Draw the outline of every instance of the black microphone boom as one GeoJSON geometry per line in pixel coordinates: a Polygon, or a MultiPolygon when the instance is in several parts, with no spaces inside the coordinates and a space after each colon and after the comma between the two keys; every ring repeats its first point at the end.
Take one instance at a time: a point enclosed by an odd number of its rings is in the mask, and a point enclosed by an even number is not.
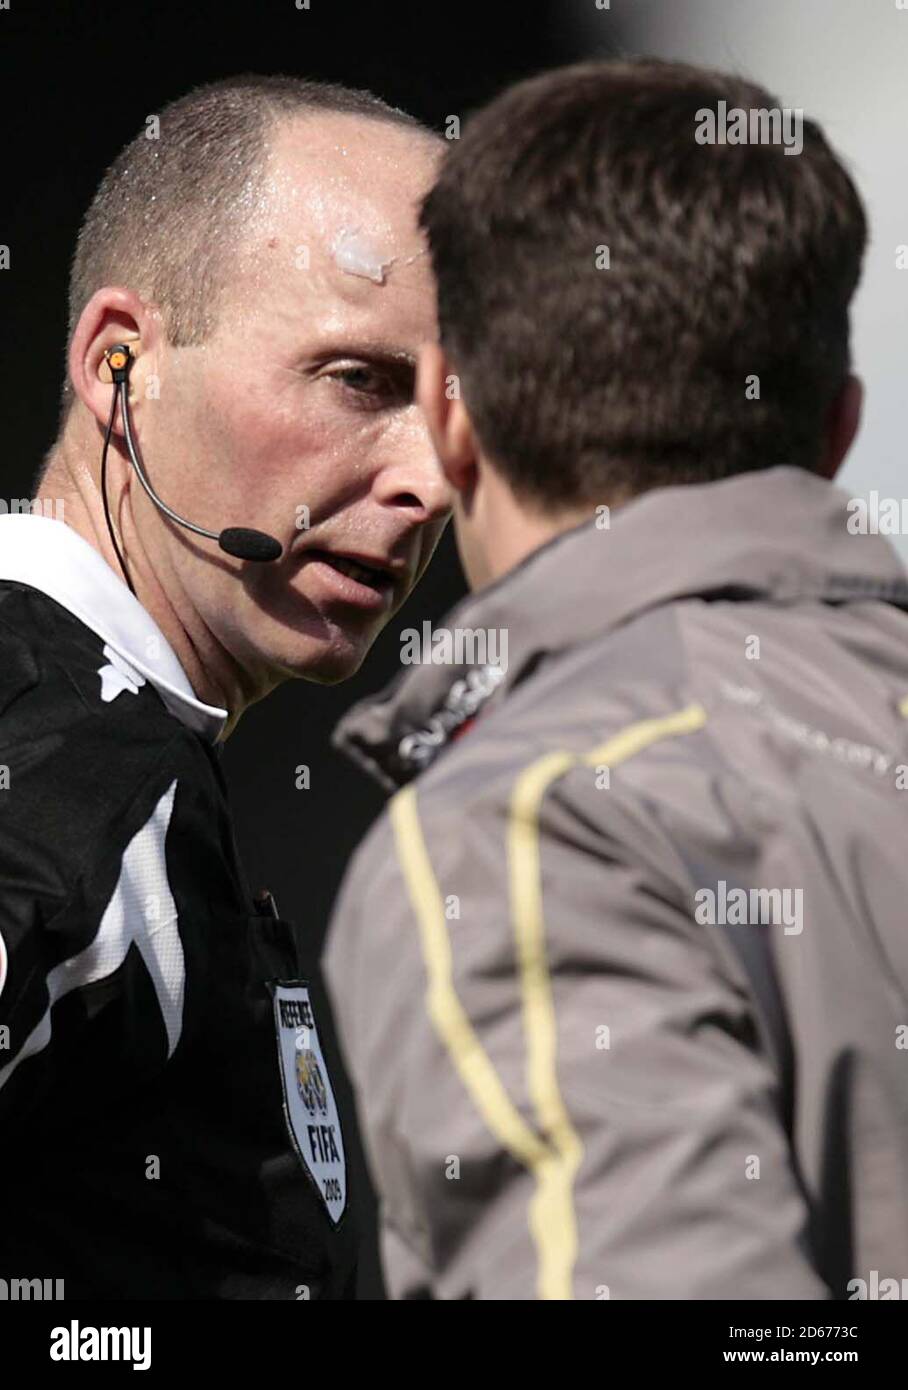
{"type": "MultiPolygon", "coordinates": [[[[215,540],[224,552],[242,560],[258,563],[268,563],[279,559],[284,551],[277,538],[258,530],[242,527],[228,527],[217,533],[197,525],[180,516],[158,496],[148,478],[135,446],[128,397],[128,376],[132,361],[132,353],[128,346],[118,343],[106,351],[105,356],[111,371],[114,387],[114,400],[119,395],[125,440],[132,464],[141,485],[156,507],[178,525],[208,539],[215,540]]],[[[113,409],[105,442],[105,457],[113,420],[113,409]]]]}

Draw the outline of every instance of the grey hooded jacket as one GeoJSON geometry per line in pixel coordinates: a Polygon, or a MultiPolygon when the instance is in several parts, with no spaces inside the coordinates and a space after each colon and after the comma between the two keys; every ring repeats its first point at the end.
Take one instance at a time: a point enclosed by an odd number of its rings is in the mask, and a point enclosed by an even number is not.
{"type": "Polygon", "coordinates": [[[657,490],[558,538],[448,617],[451,651],[458,633],[507,634],[507,666],[419,664],[341,723],[338,742],[397,794],[358,852],[343,887],[329,939],[327,969],[380,1200],[385,1274],[394,1297],[752,1299],[894,1297],[908,1293],[908,579],[887,539],[857,532],[862,515],[839,488],[796,469],[777,468],[716,483],[657,490]]]}

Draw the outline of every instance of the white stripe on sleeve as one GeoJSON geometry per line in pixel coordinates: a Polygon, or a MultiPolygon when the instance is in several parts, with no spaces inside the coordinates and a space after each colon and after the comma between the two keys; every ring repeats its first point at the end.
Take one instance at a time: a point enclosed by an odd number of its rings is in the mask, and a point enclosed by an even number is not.
{"type": "Polygon", "coordinates": [[[160,800],[147,823],[138,831],[124,852],[119,879],[92,942],[77,955],[57,965],[47,977],[48,1008],[16,1056],[0,1072],[0,1088],[23,1059],[43,1049],[52,1038],[51,1010],[56,1001],[75,989],[83,988],[114,973],[121,966],[133,941],[138,947],[154,985],[168,1038],[168,1057],[172,1055],[181,1035],[185,984],[185,964],[176,908],[166,873],[165,840],[172,813],[177,785],[176,779],[160,800]]]}

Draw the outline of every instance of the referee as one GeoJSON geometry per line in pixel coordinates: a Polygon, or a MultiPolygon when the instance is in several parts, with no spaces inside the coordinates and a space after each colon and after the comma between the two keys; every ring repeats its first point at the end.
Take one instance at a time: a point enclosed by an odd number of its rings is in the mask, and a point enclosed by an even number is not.
{"type": "Polygon", "coordinates": [[[433,298],[413,208],[435,161],[435,138],[370,95],[288,79],[242,78],[199,89],[164,110],[156,142],[139,135],[107,172],[81,232],[72,274],[69,373],[63,421],[38,489],[45,513],[0,517],[0,1189],[0,1275],[62,1280],[66,1297],[272,1299],[350,1297],[357,1253],[316,959],[267,893],[252,896],[237,856],[217,750],[245,707],[290,676],[335,682],[352,673],[424,569],[446,517],[447,493],[412,398],[412,365],[419,343],[434,333],[433,298]]]}

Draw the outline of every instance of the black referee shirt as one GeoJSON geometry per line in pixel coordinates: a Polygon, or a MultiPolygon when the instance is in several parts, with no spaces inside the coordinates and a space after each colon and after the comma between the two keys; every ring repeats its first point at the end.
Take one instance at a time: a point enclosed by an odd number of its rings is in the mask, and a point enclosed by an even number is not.
{"type": "Polygon", "coordinates": [[[226,713],[198,702],[171,648],[152,619],[94,550],[60,521],[21,514],[0,519],[0,1278],[63,1279],[66,1297],[303,1299],[352,1296],[355,1241],[347,1206],[345,1157],[327,1050],[319,1026],[327,1007],[303,933],[288,923],[255,913],[235,847],[215,741],[226,713]]]}

